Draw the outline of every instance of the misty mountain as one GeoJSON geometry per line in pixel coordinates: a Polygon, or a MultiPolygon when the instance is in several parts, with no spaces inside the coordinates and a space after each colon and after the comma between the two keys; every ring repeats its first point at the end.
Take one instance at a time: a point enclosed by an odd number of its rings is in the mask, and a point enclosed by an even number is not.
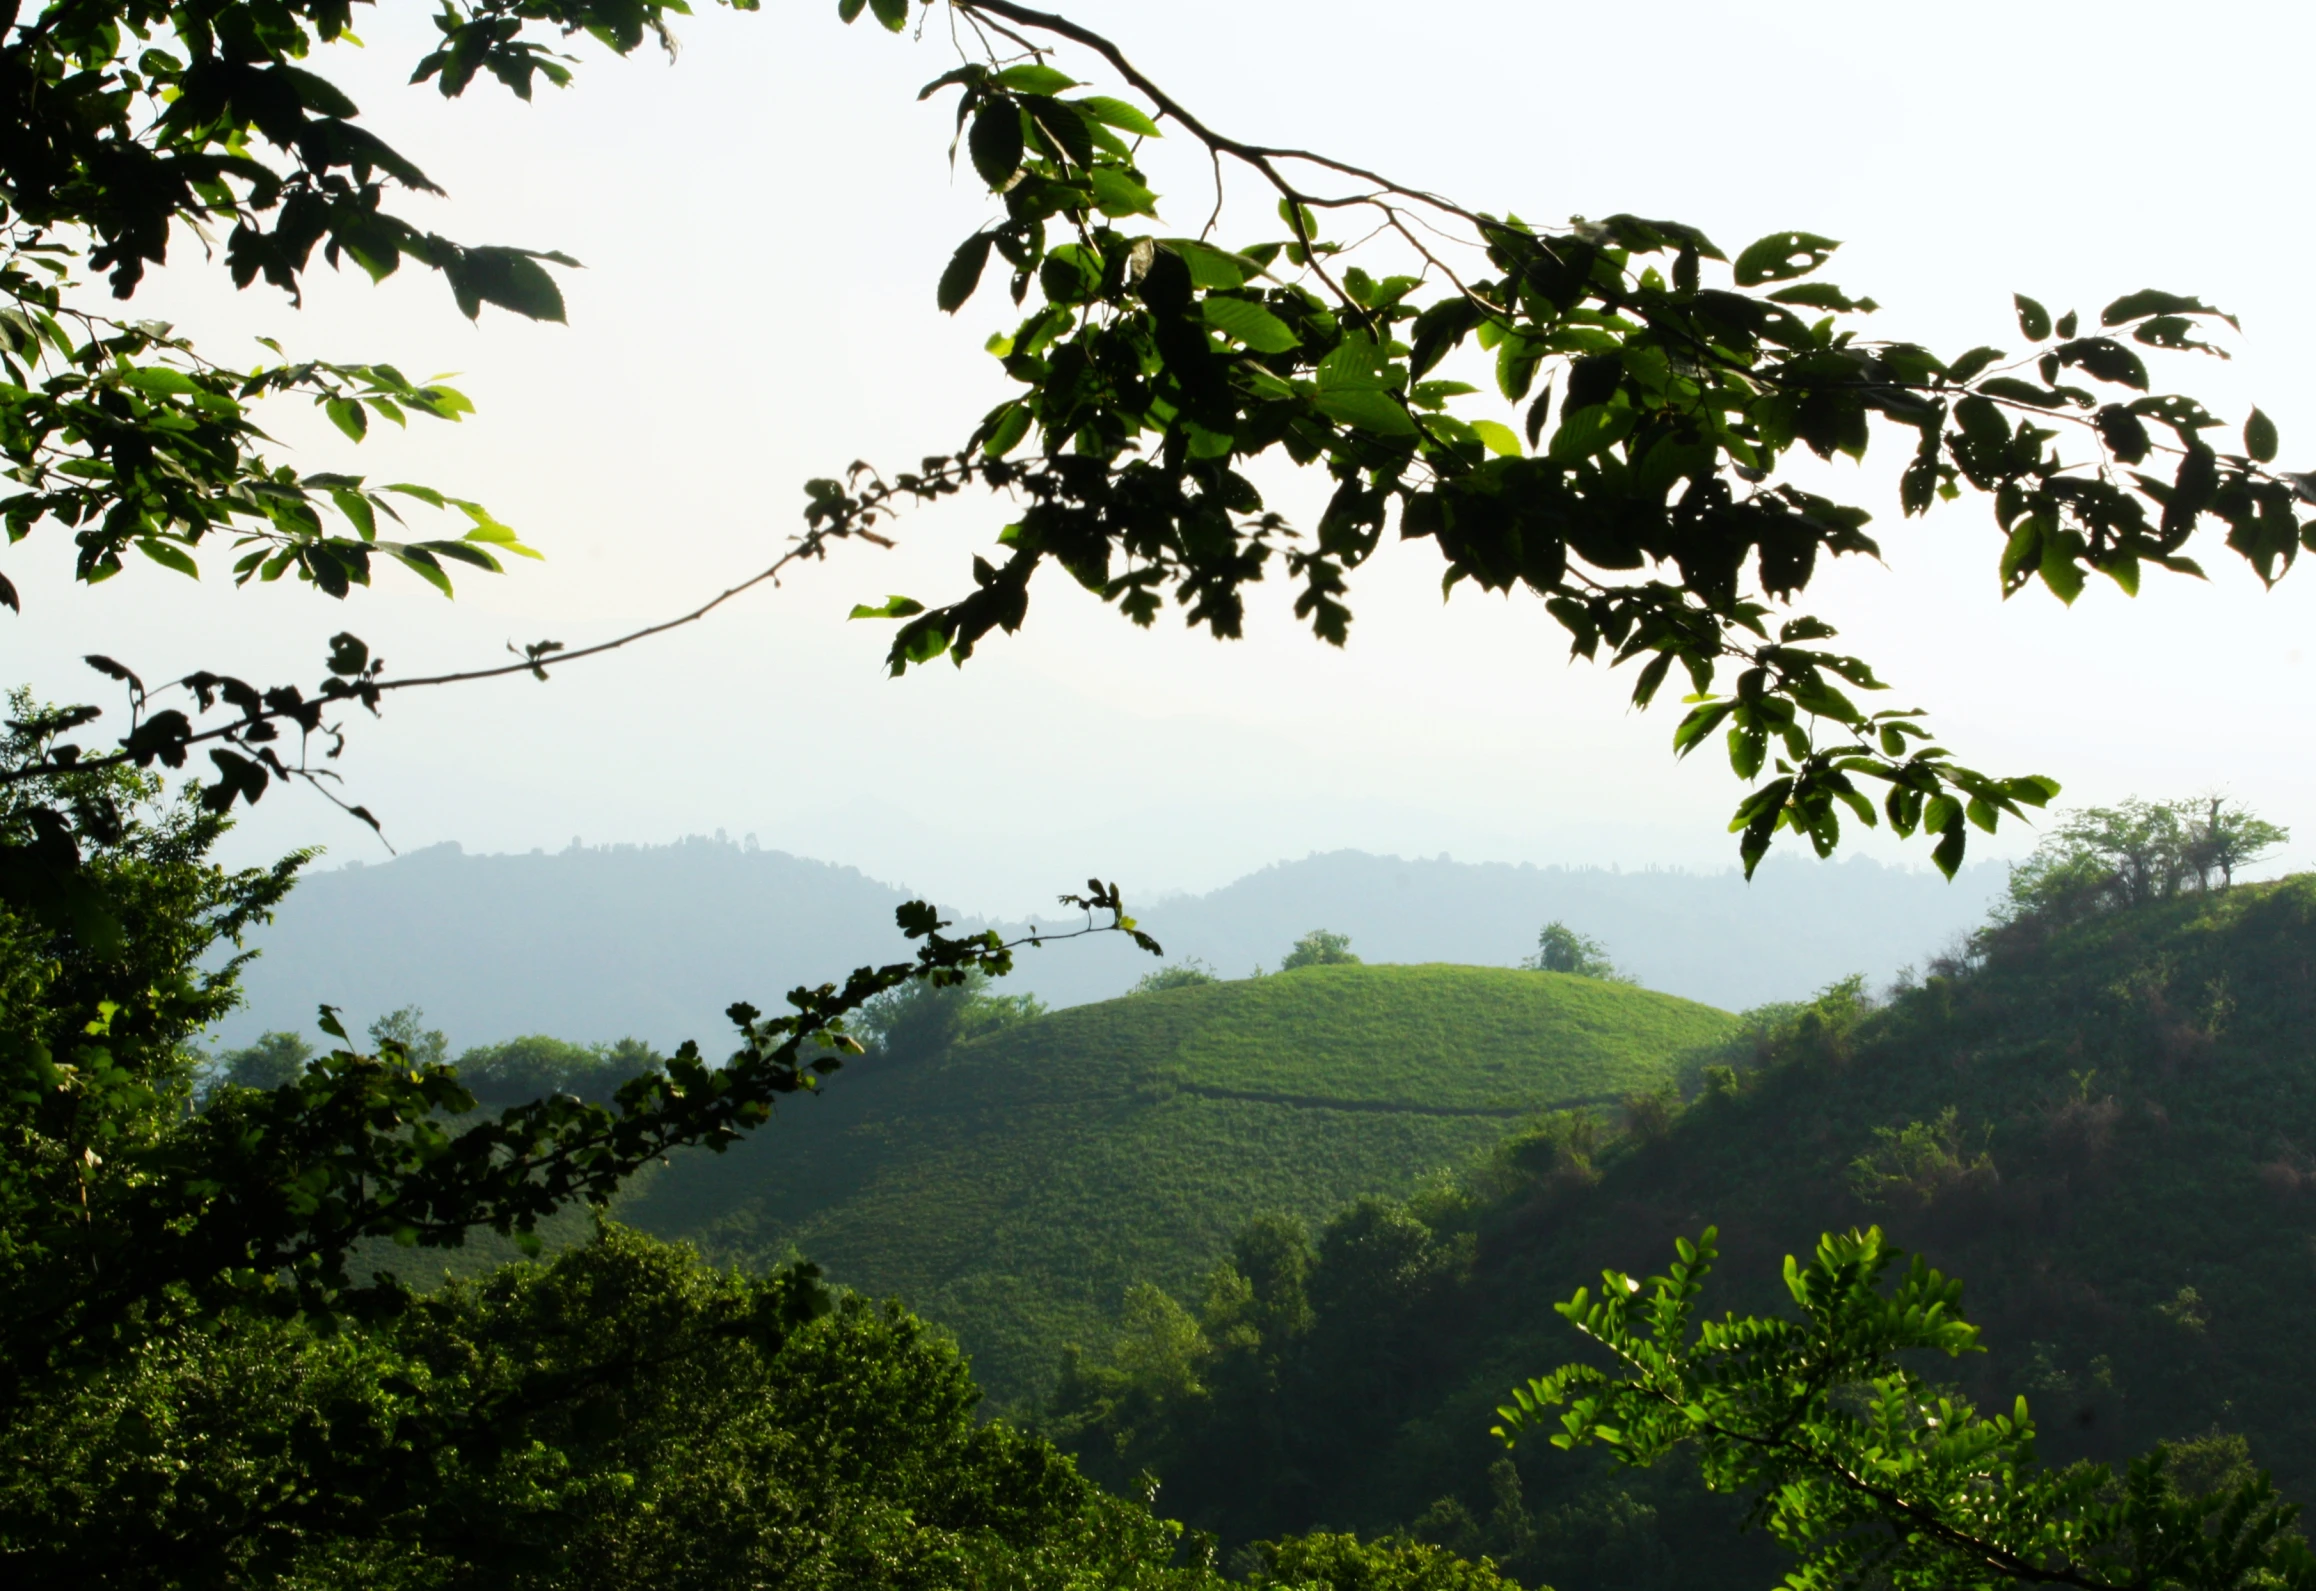
{"type": "MultiPolygon", "coordinates": [[[[418,1003],[458,1048],[536,1031],[588,1042],[633,1034],[665,1047],[691,1036],[716,1054],[728,1029],[721,1012],[736,999],[774,1008],[787,989],[907,954],[892,915],[904,892],[848,867],[696,836],[671,845],[576,847],[557,853],[471,855],[448,843],[375,865],[354,864],[308,876],[252,944],[262,952],[245,976],[249,1005],[222,1028],[221,1041],[236,1044],[267,1028],[310,1029],[316,1004],[327,1000],[358,1025],[402,1004],[418,1003]]],[[[1773,857],[1748,885],[1739,875],[1413,860],[1345,851],[1278,863],[1207,894],[1164,898],[1138,913],[1173,961],[1196,956],[1227,978],[1274,966],[1297,937],[1316,927],[1346,933],[1366,961],[1512,965],[1532,950],[1540,925],[1556,918],[1604,942],[1618,964],[1648,987],[1730,1009],[1804,996],[1853,971],[1879,982],[1943,949],[1980,920],[2008,875],[1999,863],[1968,868],[1956,882],[1862,858],[1830,863],[1773,857]]],[[[1103,937],[1023,951],[1010,985],[1061,1007],[1118,995],[1157,963],[1118,938],[1103,937]]],[[[977,919],[960,903],[943,903],[962,928],[1026,926],[977,919]]]]}

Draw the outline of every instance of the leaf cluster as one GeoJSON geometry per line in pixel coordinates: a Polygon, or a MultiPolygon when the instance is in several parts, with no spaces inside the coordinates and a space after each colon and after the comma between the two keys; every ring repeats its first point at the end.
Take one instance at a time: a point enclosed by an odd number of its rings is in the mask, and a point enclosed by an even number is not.
{"type": "Polygon", "coordinates": [[[1584,1288],[1557,1309],[1607,1360],[1567,1365],[1516,1390],[1497,1431],[1507,1442],[1542,1434],[1557,1448],[1605,1447],[1630,1464],[1649,1465],[1682,1448],[1694,1451],[1708,1486],[1749,1498],[1754,1518],[1798,1555],[1787,1583],[1803,1588],[2065,1585],[2093,1591],[2127,1587],[2227,1588],[2316,1584],[2316,1562],[2291,1526],[2296,1510],[2280,1501],[2264,1476],[2244,1477],[2203,1495],[2181,1495],[2159,1445],[2119,1475],[2089,1463],[2053,1470],[2036,1459],[2034,1424],[2023,1396],[2008,1413],[1986,1416],[1923,1379],[1912,1363],[1981,1352],[1977,1330],[1960,1315],[1961,1285],[1914,1257],[1892,1275],[1902,1255],[1874,1228],[1825,1236],[1807,1264],[1787,1257],[1783,1276],[1795,1315],[1698,1318],[1698,1300],[1716,1257],[1715,1232],[1678,1243],[1675,1263],[1646,1282],[1609,1270],[1597,1297],[1584,1288]]]}

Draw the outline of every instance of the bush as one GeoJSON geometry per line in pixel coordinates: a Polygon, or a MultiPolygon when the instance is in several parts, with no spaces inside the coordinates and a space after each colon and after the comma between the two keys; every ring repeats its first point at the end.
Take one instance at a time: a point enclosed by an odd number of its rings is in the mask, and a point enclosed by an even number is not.
{"type": "Polygon", "coordinates": [[[1298,1591],[1517,1591],[1516,1583],[1502,1578],[1489,1560],[1465,1561],[1442,1548],[1395,1535],[1364,1542],[1349,1533],[1316,1532],[1301,1538],[1256,1543],[1250,1551],[1255,1561],[1246,1583],[1256,1587],[1294,1588],[1298,1591]]]}
{"type": "Polygon", "coordinates": [[[1599,941],[1577,932],[1556,919],[1544,926],[1539,935],[1537,953],[1521,964],[1529,970],[1558,972],[1607,980],[1625,981],[1608,956],[1605,946],[1599,941]]]}
{"type": "Polygon", "coordinates": [[[1222,981],[1210,966],[1194,956],[1181,963],[1168,965],[1145,975],[1135,983],[1129,993],[1135,995],[1160,993],[1176,989],[1216,984],[1222,981]]]}
{"type": "Polygon", "coordinates": [[[521,1104],[556,1095],[569,1095],[594,1104],[609,1104],[622,1084],[637,1076],[660,1069],[665,1059],[641,1040],[626,1037],[610,1045],[581,1045],[544,1035],[531,1035],[466,1050],[456,1063],[462,1081],[482,1105],[497,1107],[521,1104]]]}
{"type": "Polygon", "coordinates": [[[250,1045],[224,1053],[215,1062],[216,1074],[227,1085],[270,1091],[287,1085],[303,1072],[315,1055],[315,1047],[300,1035],[289,1031],[266,1032],[250,1045]]]}
{"type": "Polygon", "coordinates": [[[1348,936],[1316,928],[1299,939],[1280,965],[1281,972],[1322,965],[1358,965],[1362,959],[1349,951],[1350,940],[1348,936]]]}
{"type": "Polygon", "coordinates": [[[1956,1108],[1949,1105],[1933,1123],[1912,1122],[1900,1129],[1876,1128],[1876,1146],[1852,1162],[1849,1177],[1852,1191],[1868,1204],[1888,1204],[1922,1210],[1959,1191],[1981,1191],[2000,1183],[1991,1155],[1981,1147],[1975,1154],[1968,1148],[1956,1108]]]}
{"type": "Polygon", "coordinates": [[[1047,1008],[1032,994],[994,995],[987,992],[990,979],[976,971],[959,983],[943,986],[918,981],[875,998],[864,1008],[854,1025],[874,1054],[893,1060],[926,1061],[938,1059],[960,1044],[987,1037],[1010,1026],[1042,1016],[1047,1008]]]}

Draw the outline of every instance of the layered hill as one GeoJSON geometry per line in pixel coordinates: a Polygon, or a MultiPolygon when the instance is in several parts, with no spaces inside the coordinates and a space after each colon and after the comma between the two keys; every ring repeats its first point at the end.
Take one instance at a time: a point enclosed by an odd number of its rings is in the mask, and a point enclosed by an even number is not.
{"type": "Polygon", "coordinates": [[[1274,1211],[1310,1221],[1359,1194],[1404,1194],[1471,1157],[1537,1112],[1660,1088],[1735,1023],[1725,1012],[1635,987],[1562,974],[1451,966],[1333,966],[1133,996],[1047,1015],[927,1060],[859,1064],[724,1155],[684,1156],[622,1206],[621,1217],[657,1234],[694,1239],[716,1257],[761,1263],[798,1251],[859,1290],[894,1294],[959,1335],[993,1399],[1015,1401],[1049,1381],[1065,1341],[1095,1334],[1133,1281],[1188,1293],[1245,1219],[1274,1211]]]}
{"type": "MultiPolygon", "coordinates": [[[[379,864],[313,871],[251,941],[263,954],[242,975],[248,1006],[223,1024],[222,1044],[244,1045],[268,1028],[309,1032],[317,1001],[341,1007],[353,1028],[415,1003],[458,1050],[537,1032],[588,1043],[633,1035],[666,1050],[689,1037],[718,1052],[730,1031],[722,1012],[736,999],[776,1008],[782,991],[907,953],[892,916],[909,892],[856,871],[717,837],[661,846],[598,846],[516,855],[469,854],[448,843],[379,864]]],[[[1534,950],[1539,928],[1553,918],[1604,942],[1615,961],[1650,987],[1728,1007],[1805,996],[1832,979],[1862,971],[1879,983],[1972,925],[2003,882],[1999,864],[1971,867],[1954,883],[1858,858],[1834,864],[1774,855],[1749,884],[1738,875],[1480,864],[1341,852],[1277,864],[1210,893],[1154,902],[1125,880],[1138,917],[1176,959],[1197,957],[1231,978],[1277,962],[1299,936],[1317,927],[1348,934],[1365,961],[1509,966],[1534,950]]],[[[1149,957],[1112,936],[1024,957],[1004,987],[1061,1007],[1119,996],[1151,969],[1149,957]]],[[[996,921],[967,902],[942,905],[963,930],[1023,925],[996,921]]]]}
{"type": "MultiPolygon", "coordinates": [[[[1565,1590],[1766,1585],[1780,1570],[1678,1469],[1631,1473],[1538,1446],[1511,1463],[1486,1432],[1510,1387],[1583,1351],[1550,1307],[1611,1265],[1642,1276],[1663,1266],[1675,1237],[1717,1224],[1724,1254],[1704,1308],[1782,1309],[1779,1263],[1828,1229],[1876,1223],[1965,1283],[1964,1305],[1990,1350],[1941,1371],[1986,1406],[2028,1396],[2050,1457],[2121,1457],[2159,1440],[2195,1439],[2204,1464],[2248,1452],[2296,1501],[2316,1503],[2316,1379],[2307,1375],[2305,1324],[2316,1301],[2316,876],[2180,898],[2052,929],[2025,924],[1991,939],[1985,954],[1875,1008],[1845,990],[1751,1027],[1679,1118],[1600,1149],[1534,1135],[1509,1143],[1485,1173],[1397,1213],[1352,1212],[1320,1235],[1307,1288],[1317,1319],[1263,1350],[1263,1378],[1237,1401],[1219,1393],[1138,1416],[1126,1462],[1153,1462],[1184,1518],[1238,1540],[1306,1527],[1411,1525],[1565,1590]],[[1381,1231],[1397,1234],[1396,1290],[1360,1284],[1381,1231]]],[[[1082,1399],[1083,1450],[1098,1468],[1119,1430],[1082,1399]]],[[[1231,1385],[1218,1358],[1209,1385],[1231,1385]]]]}

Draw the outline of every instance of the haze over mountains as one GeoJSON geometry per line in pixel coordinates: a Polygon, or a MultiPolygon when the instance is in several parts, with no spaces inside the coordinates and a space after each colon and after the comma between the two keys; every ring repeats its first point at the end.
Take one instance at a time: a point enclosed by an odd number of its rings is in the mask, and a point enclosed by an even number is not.
{"type": "MultiPolygon", "coordinates": [[[[263,952],[244,977],[249,1003],[219,1031],[229,1045],[271,1028],[310,1029],[316,1003],[329,1001],[358,1023],[415,1002],[458,1048],[536,1031],[585,1042],[634,1035],[665,1047],[692,1036],[718,1054],[731,1001],[776,1006],[787,989],[906,953],[891,912],[908,894],[852,869],[718,838],[654,846],[574,847],[559,853],[468,855],[454,844],[309,875],[253,944],[263,952]]],[[[1346,933],[1366,961],[1512,965],[1532,950],[1540,924],[1556,918],[1605,942],[1618,964],[1651,988],[1732,1010],[1802,996],[1855,971],[1878,983],[1936,953],[1980,921],[2008,875],[1999,863],[1969,868],[1954,882],[1860,858],[1831,864],[1772,857],[1749,886],[1738,874],[1550,868],[1339,852],[1278,863],[1210,893],[1141,903],[1126,895],[1172,960],[1199,957],[1226,978],[1275,964],[1298,936],[1319,926],[1346,933]]],[[[1158,964],[1113,936],[1023,952],[1008,990],[1030,990],[1057,1008],[1115,996],[1158,964]]],[[[942,903],[962,927],[1021,927],[973,917],[970,903],[942,903]]]]}

